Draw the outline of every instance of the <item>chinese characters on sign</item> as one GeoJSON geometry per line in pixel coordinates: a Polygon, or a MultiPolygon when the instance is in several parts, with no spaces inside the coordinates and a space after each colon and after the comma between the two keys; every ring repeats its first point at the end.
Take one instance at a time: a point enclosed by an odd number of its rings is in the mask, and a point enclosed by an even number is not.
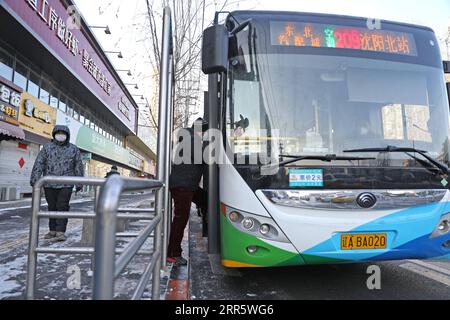
{"type": "Polygon", "coordinates": [[[289,169],[289,187],[324,187],[323,178],[323,169],[289,169]]]}
{"type": "Polygon", "coordinates": [[[21,97],[21,93],[5,85],[0,83],[0,120],[10,123],[14,125],[18,125],[18,119],[21,97]]]}
{"type": "Polygon", "coordinates": [[[339,48],[368,51],[383,52],[393,54],[397,54],[417,56],[417,52],[414,39],[411,34],[384,30],[373,30],[351,27],[345,27],[312,23],[276,22],[271,22],[271,31],[272,45],[306,47],[339,48]]]}
{"type": "Polygon", "coordinates": [[[32,8],[47,25],[51,31],[55,31],[56,35],[74,56],[77,56],[79,52],[79,41],[67,27],[67,22],[69,19],[69,17],[64,17],[58,14],[54,8],[50,6],[47,0],[25,0],[32,8]]]}
{"type": "Polygon", "coordinates": [[[44,103],[37,98],[26,92],[25,91],[22,95],[21,103],[19,111],[19,124],[21,128],[40,136],[42,136],[48,139],[52,139],[52,132],[54,127],[56,123],[56,109],[44,103]]]}
{"type": "MultiPolygon", "coordinates": [[[[79,48],[80,42],[70,30],[73,26],[73,19],[67,11],[64,17],[59,13],[58,13],[54,7],[50,5],[48,0],[24,0],[38,15],[42,21],[46,23],[50,30],[54,32],[59,39],[75,57],[81,52],[79,48]]],[[[91,75],[108,95],[111,95],[111,83],[107,79],[104,73],[100,69],[90,56],[86,49],[82,49],[82,62],[83,66],[91,75]]]]}
{"type": "Polygon", "coordinates": [[[111,83],[109,82],[104,74],[99,68],[93,60],[90,55],[86,50],[83,50],[82,59],[83,66],[92,76],[108,95],[111,95],[111,83]]]}
{"type": "Polygon", "coordinates": [[[25,115],[28,117],[33,117],[42,121],[46,123],[51,123],[51,118],[49,112],[41,110],[38,109],[34,104],[32,100],[28,99],[26,100],[25,101],[25,115]]]}

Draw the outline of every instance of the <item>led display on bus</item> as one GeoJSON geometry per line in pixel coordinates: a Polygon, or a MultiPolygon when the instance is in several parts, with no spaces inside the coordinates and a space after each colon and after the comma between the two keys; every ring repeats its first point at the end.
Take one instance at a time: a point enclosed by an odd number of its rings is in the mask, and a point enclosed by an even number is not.
{"type": "Polygon", "coordinates": [[[273,21],[270,23],[271,33],[271,44],[281,46],[313,47],[326,48],[337,48],[380,52],[413,56],[417,56],[417,49],[413,35],[409,33],[389,31],[390,30],[372,30],[365,28],[361,28],[323,24],[313,23],[285,22],[273,21]]]}

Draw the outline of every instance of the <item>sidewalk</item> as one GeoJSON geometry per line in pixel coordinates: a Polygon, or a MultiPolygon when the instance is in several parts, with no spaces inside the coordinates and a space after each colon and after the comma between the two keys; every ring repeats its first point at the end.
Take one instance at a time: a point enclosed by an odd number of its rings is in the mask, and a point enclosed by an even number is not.
{"type": "Polygon", "coordinates": [[[198,216],[196,209],[191,209],[191,213],[189,222],[185,230],[183,241],[182,243],[183,255],[188,261],[188,265],[178,267],[173,265],[166,293],[165,300],[193,300],[198,299],[194,290],[197,285],[194,277],[209,278],[215,279],[216,277],[212,270],[208,253],[208,245],[207,238],[203,237],[202,226],[202,218],[198,216]]]}
{"type": "MultiPolygon", "coordinates": [[[[91,259],[90,255],[79,255],[65,254],[61,255],[49,254],[38,254],[38,270],[36,300],[91,300],[92,280],[91,259]]],[[[15,300],[23,300],[26,281],[26,276],[29,224],[29,217],[21,219],[6,219],[0,222],[0,232],[12,239],[0,239],[0,299],[15,300]]],[[[129,299],[148,261],[149,256],[136,256],[116,281],[115,299],[129,299]]],[[[76,219],[70,219],[67,233],[68,239],[65,243],[53,243],[42,239],[47,230],[46,219],[42,219],[40,226],[40,246],[48,246],[57,248],[76,247],[81,246],[82,220],[76,219]]],[[[121,200],[121,206],[145,208],[151,204],[152,200],[146,195],[133,195],[121,200]]],[[[79,202],[74,210],[86,211],[91,210],[91,203],[83,204],[82,201],[92,201],[92,198],[79,197],[72,202],[79,202]]],[[[138,221],[130,222],[129,232],[140,232],[144,225],[138,221]]],[[[117,247],[122,248],[133,239],[122,238],[117,240],[117,247]]],[[[161,293],[164,298],[168,277],[161,280],[161,293]]],[[[147,250],[153,249],[153,239],[149,238],[142,249],[147,250]]],[[[151,283],[149,283],[143,299],[150,299],[151,283]]]]}
{"type": "MultiPolygon", "coordinates": [[[[31,208],[32,199],[30,198],[20,200],[12,201],[0,202],[0,217],[3,213],[19,209],[24,209],[31,208]]],[[[88,202],[94,200],[94,193],[73,193],[71,199],[70,203],[73,204],[88,202]]],[[[41,198],[41,206],[45,207],[47,204],[46,200],[43,195],[41,198]]],[[[141,193],[128,193],[138,195],[141,193]]],[[[148,194],[153,192],[145,192],[144,194],[148,194]]]]}
{"type": "MultiPolygon", "coordinates": [[[[168,281],[167,290],[165,297],[165,300],[190,300],[189,291],[190,284],[189,280],[191,260],[190,251],[189,241],[190,227],[190,221],[186,228],[184,233],[184,237],[182,243],[183,256],[188,260],[187,266],[173,266],[169,265],[168,268],[171,268],[170,277],[168,281]]],[[[191,217],[198,214],[191,211],[191,217]]]]}
{"type": "MultiPolygon", "coordinates": [[[[26,208],[31,207],[32,198],[24,198],[24,199],[12,201],[8,201],[0,202],[0,215],[1,213],[2,212],[7,211],[15,209],[22,209],[26,208]]],[[[84,200],[89,201],[93,199],[93,194],[82,194],[78,193],[78,194],[73,193],[72,195],[71,202],[79,203],[80,200],[84,200]]],[[[47,205],[44,195],[41,198],[41,204],[43,205],[47,205]]]]}

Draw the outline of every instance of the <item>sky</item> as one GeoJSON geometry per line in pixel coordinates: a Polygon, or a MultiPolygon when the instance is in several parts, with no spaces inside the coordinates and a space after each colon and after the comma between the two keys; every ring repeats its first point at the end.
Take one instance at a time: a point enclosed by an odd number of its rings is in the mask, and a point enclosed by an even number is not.
{"type": "MultiPolygon", "coordinates": [[[[137,95],[144,95],[150,102],[154,86],[151,76],[152,70],[149,59],[151,45],[146,39],[142,26],[146,21],[146,0],[74,0],[81,13],[90,25],[101,26],[109,25],[112,35],[107,35],[100,29],[93,29],[104,50],[122,51],[124,59],[118,59],[116,55],[111,55],[110,58],[114,66],[118,69],[131,69],[133,76],[129,76],[124,72],[120,72],[125,83],[139,83],[139,89],[129,86],[131,93],[137,95]]],[[[441,41],[441,49],[444,57],[446,52],[443,42],[450,30],[450,0],[309,0],[228,0],[227,10],[271,10],[313,12],[349,15],[411,23],[431,27],[441,41]]],[[[206,9],[205,20],[207,26],[213,19],[215,10],[219,10],[224,0],[206,0],[209,4],[206,9]]],[[[148,128],[141,127],[141,131],[152,141],[145,141],[152,145],[156,142],[148,128]]],[[[146,125],[150,124],[143,111],[141,124],[146,125]]],[[[141,98],[136,98],[137,103],[142,102],[141,98]]],[[[189,0],[175,0],[179,1],[191,1],[189,0]]]]}
{"type": "Polygon", "coordinates": [[[298,0],[280,0],[276,1],[266,0],[259,0],[257,6],[264,10],[276,10],[299,11],[327,13],[341,14],[398,21],[411,23],[428,26],[434,29],[436,33],[443,34],[450,25],[450,0],[316,0],[312,1],[298,0]]]}

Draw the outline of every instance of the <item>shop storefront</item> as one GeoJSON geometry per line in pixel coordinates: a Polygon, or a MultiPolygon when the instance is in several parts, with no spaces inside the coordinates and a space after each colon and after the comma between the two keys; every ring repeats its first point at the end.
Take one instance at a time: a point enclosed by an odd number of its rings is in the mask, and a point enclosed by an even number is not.
{"type": "Polygon", "coordinates": [[[138,107],[111,63],[89,28],[82,18],[79,25],[73,26],[66,24],[71,21],[67,8],[73,4],[73,0],[2,0],[0,4],[0,80],[2,100],[0,111],[0,200],[17,198],[21,195],[30,193],[29,178],[35,160],[42,145],[51,141],[51,133],[56,124],[68,125],[72,133],[71,142],[77,145],[82,151],[87,175],[92,176],[103,177],[113,164],[119,167],[119,172],[126,176],[150,176],[154,170],[154,153],[148,149],[136,135],[138,119],[138,107]],[[129,137],[137,141],[133,147],[126,145],[129,137]],[[10,192],[14,196],[5,196],[10,192]],[[9,192],[5,188],[12,188],[9,192]]]}
{"type": "Polygon", "coordinates": [[[25,135],[24,131],[19,126],[19,114],[22,90],[6,79],[0,77],[0,178],[0,201],[9,200],[15,200],[20,198],[21,188],[23,187],[29,171],[29,165],[27,165],[33,157],[35,152],[24,143],[25,135]]]}

